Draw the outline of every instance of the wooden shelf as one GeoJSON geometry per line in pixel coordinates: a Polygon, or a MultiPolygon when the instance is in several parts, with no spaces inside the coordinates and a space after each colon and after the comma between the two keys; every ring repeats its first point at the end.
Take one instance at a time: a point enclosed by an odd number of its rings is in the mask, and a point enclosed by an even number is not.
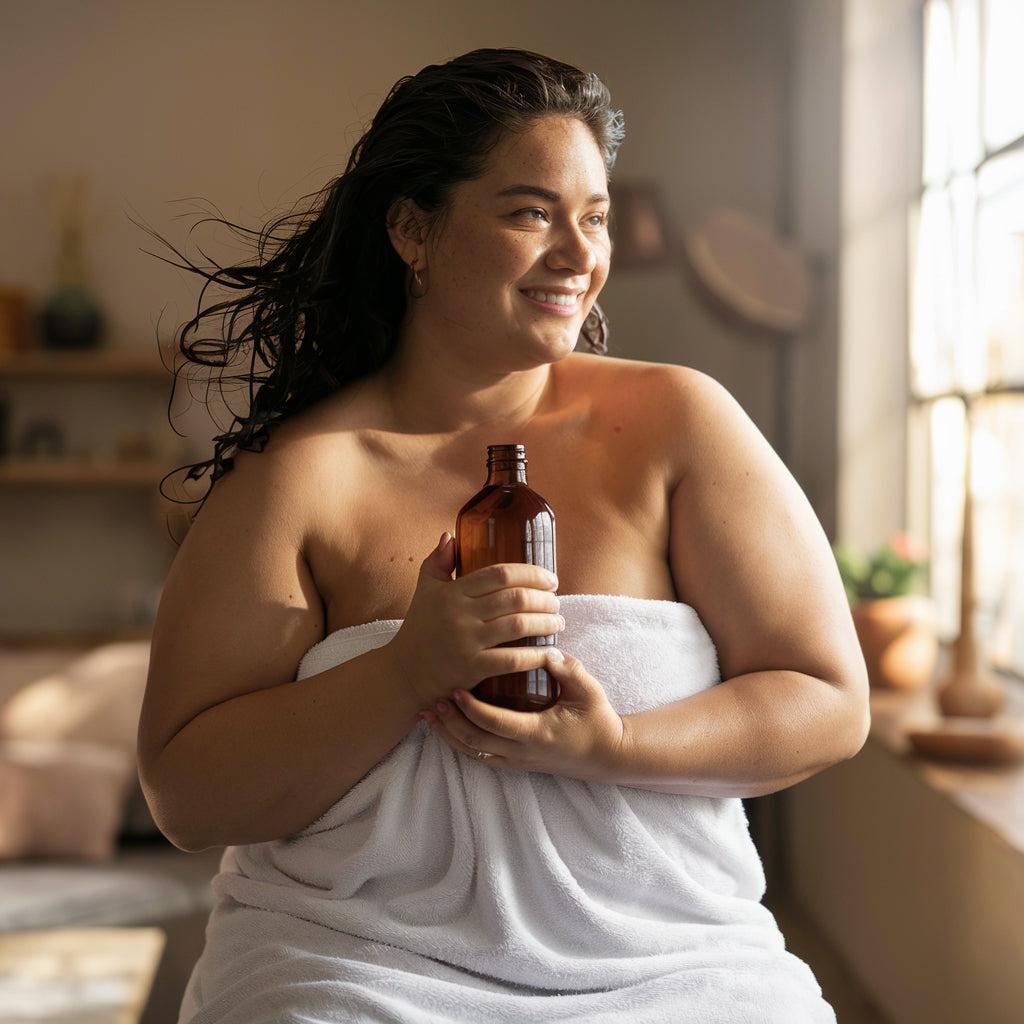
{"type": "MultiPolygon", "coordinates": [[[[76,380],[80,379],[103,380],[149,380],[167,383],[172,379],[172,372],[161,362],[161,355],[150,349],[103,349],[81,351],[33,350],[0,352],[0,382],[19,380],[76,380]]],[[[168,365],[173,366],[173,350],[164,350],[162,357],[168,365]]]]}
{"type": "MultiPolygon", "coordinates": [[[[79,486],[156,487],[166,474],[178,468],[161,460],[149,459],[112,460],[57,458],[11,458],[0,458],[0,487],[17,486],[79,486]]],[[[183,465],[187,460],[183,457],[183,465]]]]}

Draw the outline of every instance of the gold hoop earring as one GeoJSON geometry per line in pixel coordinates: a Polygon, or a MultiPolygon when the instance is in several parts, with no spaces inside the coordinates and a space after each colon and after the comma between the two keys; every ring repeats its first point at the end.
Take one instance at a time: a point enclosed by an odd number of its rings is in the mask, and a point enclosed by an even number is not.
{"type": "Polygon", "coordinates": [[[607,354],[610,329],[607,318],[596,301],[581,327],[580,334],[591,351],[601,354],[607,354]]]}
{"type": "Polygon", "coordinates": [[[415,291],[410,287],[410,295],[415,298],[422,298],[426,293],[426,288],[424,288],[423,283],[416,268],[417,259],[414,259],[410,267],[413,272],[413,276],[416,286],[420,291],[415,291]]]}

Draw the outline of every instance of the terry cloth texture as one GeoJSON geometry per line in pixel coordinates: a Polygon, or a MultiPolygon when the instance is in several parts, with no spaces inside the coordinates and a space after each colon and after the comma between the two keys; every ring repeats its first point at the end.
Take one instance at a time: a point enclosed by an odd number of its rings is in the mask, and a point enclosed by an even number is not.
{"type": "MultiPolygon", "coordinates": [[[[284,1022],[389,1022],[395,1024],[531,1024],[547,1022],[670,1024],[837,1024],[809,965],[788,951],[772,913],[764,906],[765,876],[740,799],[668,794],[535,772],[501,770],[454,750],[420,723],[331,808],[300,832],[278,841],[226,848],[213,886],[217,901],[208,924],[205,950],[195,965],[178,1024],[280,1024],[284,1022]]],[[[716,649],[694,608],[678,602],[596,594],[559,595],[566,626],[557,645],[583,662],[621,714],[639,712],[684,698],[720,683],[716,649]]],[[[340,629],[312,647],[301,661],[296,679],[309,677],[388,642],[403,620],[380,620],[340,629]]]]}

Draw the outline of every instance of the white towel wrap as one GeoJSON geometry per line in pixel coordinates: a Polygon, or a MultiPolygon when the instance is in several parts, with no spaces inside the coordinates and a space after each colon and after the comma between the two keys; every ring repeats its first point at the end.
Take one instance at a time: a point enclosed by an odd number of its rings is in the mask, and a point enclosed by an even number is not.
{"type": "MultiPolygon", "coordinates": [[[[609,1022],[693,1024],[837,1024],[808,965],[788,951],[771,912],[761,904],[766,880],[740,799],[666,794],[539,773],[504,770],[454,751],[421,723],[319,819],[289,839],[226,849],[213,887],[218,899],[207,928],[207,945],[191,976],[178,1024],[383,1021],[416,1024],[535,1024],[539,1021],[609,1022]]],[[[557,645],[580,659],[621,714],[634,713],[684,698],[720,682],[716,650],[695,609],[682,603],[602,594],[559,595],[566,626],[557,645]]],[[[312,647],[300,662],[297,679],[313,675],[388,642],[403,620],[380,620],[337,630],[312,647]]]]}

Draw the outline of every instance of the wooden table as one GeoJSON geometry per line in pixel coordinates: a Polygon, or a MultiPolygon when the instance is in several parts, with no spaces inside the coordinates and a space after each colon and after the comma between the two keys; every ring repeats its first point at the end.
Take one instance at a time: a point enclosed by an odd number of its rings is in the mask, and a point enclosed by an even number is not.
{"type": "Polygon", "coordinates": [[[163,930],[155,927],[102,927],[94,928],[56,928],[0,934],[0,1020],[5,1024],[137,1024],[144,1009],[166,940],[163,930]]]}

